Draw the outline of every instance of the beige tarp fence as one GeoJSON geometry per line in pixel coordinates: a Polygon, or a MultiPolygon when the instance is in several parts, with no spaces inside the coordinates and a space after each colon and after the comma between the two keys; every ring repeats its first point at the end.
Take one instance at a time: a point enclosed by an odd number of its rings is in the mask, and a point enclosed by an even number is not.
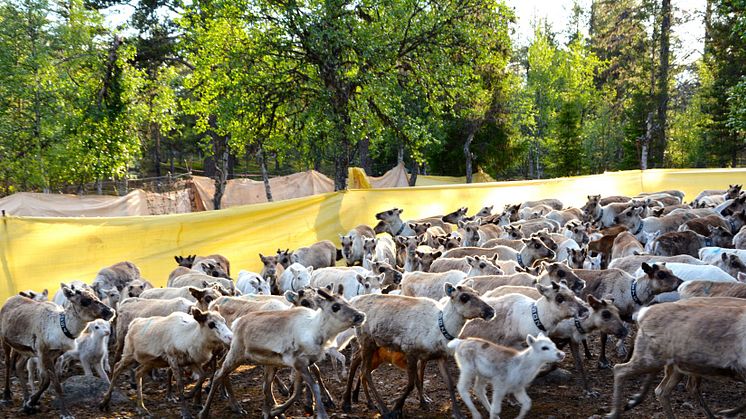
{"type": "Polygon", "coordinates": [[[379,177],[367,176],[363,168],[353,167],[349,168],[347,186],[348,189],[394,188],[399,187],[409,187],[409,178],[405,167],[403,163],[399,164],[379,177]]]}
{"type": "Polygon", "coordinates": [[[192,207],[188,189],[163,193],[150,193],[137,188],[124,196],[88,195],[51,194],[23,192],[14,194],[0,199],[0,210],[4,210],[9,215],[43,217],[99,217],[153,215],[181,213],[190,213],[192,207]]]}
{"type": "MultiPolygon", "coordinates": [[[[311,170],[286,176],[270,178],[269,182],[274,201],[296,198],[334,191],[334,184],[331,179],[316,171],[311,170]]],[[[249,179],[233,179],[227,181],[226,188],[221,203],[223,208],[227,208],[242,205],[268,202],[263,182],[249,179]]],[[[195,176],[192,178],[196,190],[195,199],[206,209],[210,210],[214,209],[213,199],[215,188],[213,178],[195,176]]]]}
{"type": "MultiPolygon", "coordinates": [[[[438,185],[461,184],[466,184],[466,176],[459,177],[424,175],[418,175],[415,186],[431,186],[438,185]]],[[[496,180],[480,169],[472,176],[473,183],[496,182],[496,180]]]]}

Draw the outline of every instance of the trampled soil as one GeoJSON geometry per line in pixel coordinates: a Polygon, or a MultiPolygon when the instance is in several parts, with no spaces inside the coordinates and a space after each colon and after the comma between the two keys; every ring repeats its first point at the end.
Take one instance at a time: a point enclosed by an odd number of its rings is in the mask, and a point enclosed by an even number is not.
{"type": "MultiPolygon", "coordinates": [[[[601,394],[597,398],[586,396],[574,371],[572,356],[568,354],[560,367],[573,372],[572,381],[563,383],[549,383],[539,380],[527,391],[534,404],[527,417],[540,418],[585,418],[608,413],[613,389],[613,374],[611,370],[598,370],[595,360],[585,360],[593,387],[601,394]]],[[[250,366],[244,366],[230,376],[237,395],[248,415],[244,416],[236,415],[229,410],[227,400],[217,399],[211,411],[212,418],[261,417],[261,369],[250,366]]],[[[405,417],[418,418],[451,418],[449,397],[445,386],[437,372],[437,366],[432,362],[426,371],[425,390],[434,402],[428,410],[420,409],[416,391],[412,392],[405,406],[405,417]]],[[[727,379],[706,380],[702,385],[705,397],[713,411],[733,407],[744,401],[744,385],[727,379]]],[[[341,400],[345,384],[335,381],[329,361],[320,364],[328,387],[338,405],[327,410],[331,417],[346,418],[378,418],[377,412],[367,407],[361,393],[359,403],[353,405],[353,412],[347,415],[341,411],[341,400]]],[[[136,393],[131,388],[127,377],[122,376],[116,384],[132,401],[123,405],[113,406],[111,412],[102,413],[94,406],[77,407],[70,409],[77,418],[133,418],[138,416],[135,410],[136,393]]],[[[180,418],[178,405],[165,400],[165,381],[161,380],[157,382],[147,379],[144,384],[145,404],[155,418],[180,418]]],[[[391,366],[382,366],[373,376],[383,397],[392,403],[406,383],[406,377],[403,371],[391,366]]],[[[671,398],[674,412],[678,418],[697,418],[704,417],[696,402],[680,385],[671,398]]],[[[662,411],[652,392],[642,405],[623,415],[632,418],[654,418],[663,417],[662,411]]],[[[0,407],[0,418],[24,417],[20,411],[20,395],[18,381],[13,378],[14,402],[12,407],[0,407]]],[[[54,392],[50,388],[42,399],[42,412],[35,416],[46,418],[59,417],[58,411],[50,406],[54,392]]],[[[512,418],[518,414],[519,406],[513,406],[505,400],[503,404],[502,418],[512,418]]],[[[639,388],[640,379],[629,382],[625,389],[625,400],[639,388]]],[[[303,408],[299,404],[287,412],[287,417],[304,417],[303,408]]],[[[455,382],[458,376],[458,368],[452,360],[448,368],[455,382]]],[[[468,418],[468,411],[460,400],[459,405],[468,418]]],[[[621,362],[614,354],[610,354],[611,362],[621,362]]],[[[288,372],[280,372],[281,377],[287,380],[288,372]]],[[[82,373],[73,366],[70,373],[82,373]]],[[[0,365],[0,374],[5,374],[4,365],[0,365]]],[[[284,400],[278,394],[278,401],[284,400]]],[[[597,355],[599,350],[592,348],[597,355]]],[[[349,349],[345,354],[349,357],[349,349]]]]}

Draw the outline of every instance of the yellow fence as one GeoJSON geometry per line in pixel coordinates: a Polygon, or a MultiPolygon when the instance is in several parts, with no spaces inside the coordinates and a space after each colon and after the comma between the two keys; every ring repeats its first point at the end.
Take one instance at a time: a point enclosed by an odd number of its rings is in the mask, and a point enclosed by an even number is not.
{"type": "Polygon", "coordinates": [[[663,189],[678,189],[684,191],[689,201],[702,189],[721,189],[732,183],[746,183],[746,169],[704,169],[700,170],[661,170],[616,172],[598,175],[559,179],[403,188],[356,190],[324,194],[272,203],[260,204],[199,213],[154,216],[101,218],[65,218],[3,217],[0,229],[0,300],[22,290],[47,288],[54,293],[60,283],[76,279],[90,282],[100,268],[124,260],[132,261],[140,267],[143,275],[157,286],[164,286],[169,272],[176,266],[173,255],[221,253],[231,260],[231,270],[235,277],[240,269],[259,271],[261,267],[258,253],[274,254],[278,248],[295,248],[327,238],[338,244],[338,236],[358,224],[375,224],[374,213],[394,207],[404,208],[404,218],[415,218],[447,213],[461,206],[468,206],[472,213],[484,205],[494,204],[500,210],[504,204],[549,197],[559,198],[567,205],[582,206],[588,194],[629,195],[663,189]]]}

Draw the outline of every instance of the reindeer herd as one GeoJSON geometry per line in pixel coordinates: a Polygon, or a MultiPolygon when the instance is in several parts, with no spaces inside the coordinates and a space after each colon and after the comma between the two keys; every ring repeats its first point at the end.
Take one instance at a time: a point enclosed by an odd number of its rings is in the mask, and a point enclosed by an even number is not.
{"type": "MultiPolygon", "coordinates": [[[[307,412],[325,419],[334,399],[324,384],[319,364],[328,357],[335,376],[348,375],[341,408],[346,412],[364,408],[357,400],[361,387],[370,407],[385,417],[401,417],[409,394],[415,389],[423,409],[431,403],[424,380],[426,364],[435,362],[450,396],[452,415],[462,417],[456,392],[475,419],[482,415],[472,399],[472,392],[492,419],[498,417],[504,397],[511,393],[520,405],[519,418],[528,414],[532,402],[525,390],[538,375],[550,372],[566,355],[558,349],[569,345],[581,389],[588,397],[599,397],[582,361],[591,358],[592,335],[599,336],[598,368],[611,368],[606,348],[610,341],[623,361],[613,366],[614,392],[609,418],[641,404],[661,371],[665,374],[654,391],[667,417],[675,417],[669,396],[683,379],[705,415],[715,417],[700,390],[702,378],[719,375],[746,381],[746,221],[746,195],[737,184],[725,190],[707,190],[685,205],[683,193],[673,190],[628,197],[592,195],[582,208],[567,208],[555,198],[509,205],[497,214],[490,205],[470,217],[465,207],[448,214],[404,222],[400,208],[378,212],[376,226],[360,225],[339,237],[339,247],[327,239],[301,248],[259,256],[264,267],[259,274],[242,270],[233,281],[229,259],[219,255],[175,257],[178,265],[169,276],[166,288],[153,288],[131,261],[103,268],[90,284],[80,281],[63,284],[50,302],[46,292],[28,290],[8,299],[0,310],[0,342],[4,350],[5,384],[2,403],[12,404],[11,375],[15,375],[23,396],[21,408],[27,415],[39,411],[41,397],[51,383],[57,395],[61,417],[72,418],[64,402],[61,382],[73,361],[79,362],[86,376],[95,373],[110,385],[97,407],[107,412],[117,380],[125,372],[137,389],[137,413],[150,416],[143,397],[143,380],[154,378],[153,370],[166,369],[167,398],[176,397],[182,417],[208,417],[211,407],[226,400],[233,413],[246,414],[231,384],[241,364],[263,366],[261,411],[264,418],[282,417],[294,403],[302,403],[307,412]],[[386,362],[406,371],[406,386],[393,401],[377,389],[373,371],[386,362]],[[642,389],[625,403],[622,393],[625,381],[640,376],[642,389]],[[456,385],[447,365],[453,356],[459,369],[456,385]],[[625,348],[625,338],[634,333],[633,346],[625,348]],[[278,404],[276,392],[287,398],[278,404]]],[[[720,414],[733,415],[746,408],[746,402],[720,414]]]]}

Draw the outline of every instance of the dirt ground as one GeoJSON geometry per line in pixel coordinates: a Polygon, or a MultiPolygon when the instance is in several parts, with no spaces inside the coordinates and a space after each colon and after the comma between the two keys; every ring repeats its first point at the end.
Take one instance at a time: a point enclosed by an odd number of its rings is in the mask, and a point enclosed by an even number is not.
{"type": "MultiPolygon", "coordinates": [[[[585,360],[593,387],[601,394],[597,398],[586,396],[580,385],[579,376],[574,373],[572,357],[569,353],[560,367],[573,372],[572,382],[560,384],[538,381],[527,391],[534,403],[528,417],[537,418],[585,418],[608,413],[613,389],[613,374],[611,370],[597,370],[595,360],[585,360]]],[[[405,417],[418,418],[450,418],[450,404],[447,390],[439,375],[435,364],[431,363],[426,371],[425,390],[434,402],[428,410],[421,409],[414,390],[405,404],[405,417]]],[[[250,366],[244,366],[230,376],[238,398],[251,419],[261,417],[261,369],[250,366]]],[[[743,384],[723,379],[704,381],[703,390],[710,407],[717,410],[733,407],[742,402],[744,391],[743,384]]],[[[327,410],[331,417],[346,418],[378,418],[377,413],[367,407],[361,393],[359,403],[353,405],[353,414],[344,414],[341,409],[341,400],[345,384],[335,381],[329,362],[325,361],[320,365],[328,387],[338,405],[327,410]]],[[[121,377],[116,384],[130,399],[130,403],[112,407],[112,411],[105,413],[99,412],[94,405],[70,409],[77,418],[133,418],[138,416],[135,410],[135,394],[125,377],[121,377]]],[[[144,385],[145,403],[155,418],[180,418],[178,406],[165,400],[165,383],[146,380],[144,385]]],[[[382,395],[391,405],[406,382],[405,373],[391,366],[382,366],[373,376],[382,395]]],[[[695,418],[704,417],[696,403],[681,386],[673,394],[672,405],[677,418],[695,418]]],[[[660,405],[651,394],[642,405],[624,415],[631,418],[654,418],[663,417],[660,405]]],[[[13,379],[14,403],[13,407],[0,407],[0,418],[21,417],[18,381],[13,379]]],[[[229,418],[242,417],[231,412],[226,401],[218,398],[210,411],[213,418],[229,418]]],[[[57,411],[50,407],[53,393],[50,389],[42,399],[42,412],[35,416],[47,418],[59,417],[57,411]]],[[[504,401],[502,417],[511,418],[517,416],[519,408],[504,401]]],[[[639,388],[639,380],[634,380],[625,387],[625,399],[639,388]]],[[[303,408],[299,405],[288,410],[288,417],[304,417],[303,408]]],[[[450,362],[449,369],[455,382],[459,370],[454,362],[450,362]]],[[[459,406],[468,418],[468,410],[459,400],[459,406]]],[[[4,365],[0,365],[0,374],[5,374],[4,365]]],[[[621,362],[612,355],[611,362],[621,362]]],[[[282,377],[288,377],[287,372],[281,372],[282,377]]]]}

